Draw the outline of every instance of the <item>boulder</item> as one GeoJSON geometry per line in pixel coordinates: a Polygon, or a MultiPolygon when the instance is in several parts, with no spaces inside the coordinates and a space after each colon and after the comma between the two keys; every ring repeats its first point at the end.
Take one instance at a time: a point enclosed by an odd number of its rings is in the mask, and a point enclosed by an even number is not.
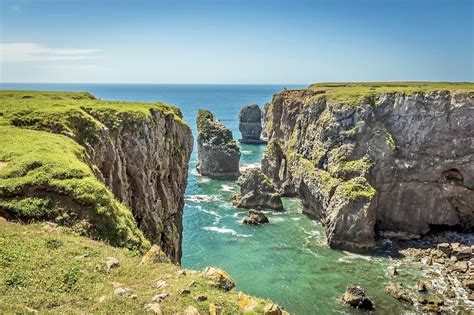
{"type": "Polygon", "coordinates": [[[241,175],[236,183],[240,186],[240,195],[233,195],[233,205],[239,208],[256,209],[271,209],[279,211],[283,210],[283,206],[281,198],[273,183],[270,180],[259,168],[251,168],[241,175]]]}
{"type": "Polygon", "coordinates": [[[203,275],[209,279],[213,285],[222,289],[226,291],[228,291],[235,287],[236,283],[226,272],[218,268],[211,266],[209,266],[204,270],[203,275]]]}
{"type": "Polygon", "coordinates": [[[106,261],[107,272],[109,272],[114,268],[118,268],[120,265],[120,263],[118,259],[114,257],[108,257],[107,256],[106,261]]]}
{"type": "Polygon", "coordinates": [[[243,107],[240,111],[239,116],[239,129],[242,135],[242,139],[238,140],[242,143],[249,144],[264,144],[267,142],[261,139],[262,127],[262,111],[258,105],[248,105],[243,107]]]}
{"type": "Polygon", "coordinates": [[[239,170],[240,150],[232,136],[232,132],[221,123],[210,111],[204,110],[199,110],[197,115],[198,143],[198,154],[197,169],[200,174],[211,178],[222,179],[236,179],[240,174],[239,170]]]}
{"type": "Polygon", "coordinates": [[[196,308],[193,306],[189,306],[185,309],[184,314],[185,315],[199,315],[200,313],[197,308],[196,308]]]}
{"type": "Polygon", "coordinates": [[[349,284],[346,289],[346,291],[342,297],[342,301],[346,304],[350,305],[352,307],[359,309],[368,310],[372,310],[374,307],[372,301],[368,298],[366,296],[365,290],[358,286],[351,284],[349,284]]]}
{"type": "Polygon", "coordinates": [[[140,265],[144,265],[149,264],[156,263],[171,262],[170,258],[166,255],[166,253],[162,250],[160,246],[155,244],[150,249],[144,256],[141,261],[140,265]]]}
{"type": "Polygon", "coordinates": [[[162,315],[163,313],[161,309],[161,307],[159,303],[148,303],[150,304],[146,304],[144,308],[146,312],[147,311],[158,315],[162,315]]]}
{"type": "Polygon", "coordinates": [[[413,304],[413,300],[409,293],[401,283],[391,283],[385,287],[385,291],[393,297],[398,300],[404,302],[408,304],[413,304]]]}
{"type": "Polygon", "coordinates": [[[268,218],[266,216],[263,212],[254,210],[249,210],[249,213],[247,217],[243,219],[243,223],[246,224],[255,225],[268,224],[269,222],[268,218]]]}

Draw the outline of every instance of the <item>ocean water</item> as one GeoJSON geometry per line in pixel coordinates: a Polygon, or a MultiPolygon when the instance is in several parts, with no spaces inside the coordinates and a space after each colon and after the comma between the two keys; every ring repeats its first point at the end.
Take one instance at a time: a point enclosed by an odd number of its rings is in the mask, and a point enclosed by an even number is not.
{"type": "MultiPolygon", "coordinates": [[[[327,248],[323,229],[320,224],[301,214],[301,205],[297,199],[285,198],[284,203],[286,211],[282,213],[267,213],[271,224],[264,226],[247,226],[240,223],[247,212],[231,207],[231,196],[239,190],[234,181],[213,180],[200,176],[195,170],[197,153],[195,149],[191,158],[184,213],[183,248],[182,263],[184,267],[200,270],[211,264],[223,268],[237,281],[237,289],[251,294],[270,299],[284,306],[294,314],[355,314],[360,313],[341,304],[340,299],[348,283],[355,283],[362,286],[375,303],[375,314],[398,314],[412,309],[399,303],[384,292],[384,285],[390,280],[386,274],[387,266],[399,263],[394,259],[380,254],[366,255],[356,255],[327,248]]],[[[283,85],[163,85],[89,84],[1,84],[1,89],[14,89],[72,91],[87,91],[102,99],[137,101],[163,101],[180,107],[195,136],[196,134],[195,118],[198,108],[210,109],[233,132],[234,138],[239,139],[237,116],[242,105],[254,103],[262,106],[271,100],[272,95],[282,89],[283,85]]],[[[241,145],[241,167],[258,165],[265,146],[251,145],[241,145]]],[[[401,267],[398,280],[412,287],[415,279],[422,272],[414,267],[401,267]]],[[[286,86],[291,89],[300,86],[286,86]]]]}

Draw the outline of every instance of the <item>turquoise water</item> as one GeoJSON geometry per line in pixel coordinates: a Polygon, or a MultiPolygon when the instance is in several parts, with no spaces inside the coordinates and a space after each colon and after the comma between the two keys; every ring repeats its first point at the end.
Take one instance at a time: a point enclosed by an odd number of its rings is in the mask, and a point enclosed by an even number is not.
{"type": "MultiPolygon", "coordinates": [[[[349,282],[354,282],[364,287],[375,302],[375,314],[398,314],[407,309],[389,296],[383,290],[384,284],[390,280],[385,275],[386,267],[396,262],[385,256],[360,256],[329,249],[324,245],[325,239],[323,230],[318,223],[302,215],[299,201],[295,199],[284,199],[285,213],[267,213],[271,224],[264,226],[247,226],[240,223],[247,212],[232,208],[230,198],[238,189],[234,181],[211,180],[196,174],[196,149],[191,158],[184,213],[183,250],[182,265],[187,268],[202,269],[209,265],[216,265],[227,271],[237,282],[237,289],[272,300],[286,307],[294,314],[320,314],[359,313],[342,305],[339,300],[349,282]]],[[[147,101],[164,101],[180,107],[196,136],[195,117],[198,108],[208,108],[226,125],[232,129],[235,138],[239,138],[237,116],[241,106],[252,103],[261,105],[271,100],[272,94],[281,90],[284,86],[266,85],[120,85],[98,84],[2,84],[1,89],[29,89],[75,91],[88,91],[100,98],[114,100],[147,101]]],[[[241,145],[242,156],[241,161],[242,166],[258,165],[265,146],[241,145]]],[[[396,280],[412,284],[413,276],[421,272],[414,269],[405,271],[402,267],[401,276],[396,280]]]]}

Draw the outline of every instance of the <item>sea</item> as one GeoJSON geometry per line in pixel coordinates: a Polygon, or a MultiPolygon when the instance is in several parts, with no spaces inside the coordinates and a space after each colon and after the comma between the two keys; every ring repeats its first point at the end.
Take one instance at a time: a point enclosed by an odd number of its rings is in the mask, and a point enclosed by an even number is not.
{"type": "MultiPolygon", "coordinates": [[[[201,270],[210,265],[217,266],[230,274],[237,282],[236,290],[271,300],[283,306],[293,314],[359,314],[360,312],[343,305],[340,300],[348,283],[361,285],[375,304],[374,314],[399,314],[415,310],[411,306],[403,305],[384,292],[384,286],[393,280],[387,274],[387,267],[401,264],[400,260],[381,253],[360,255],[331,249],[326,246],[324,230],[319,223],[302,214],[300,200],[293,198],[284,198],[285,212],[266,212],[271,224],[263,226],[249,226],[241,223],[247,212],[232,207],[231,198],[239,189],[234,180],[215,180],[200,176],[196,170],[197,146],[196,142],[189,165],[189,173],[185,199],[183,230],[183,250],[182,265],[186,268],[201,270]]],[[[223,124],[230,128],[236,140],[240,137],[238,126],[238,112],[246,104],[257,104],[262,106],[271,101],[273,95],[286,87],[292,89],[306,87],[291,85],[226,85],[148,84],[69,84],[1,83],[0,89],[64,91],[86,91],[103,100],[145,101],[149,102],[162,101],[179,107],[192,130],[195,141],[197,133],[195,120],[198,109],[207,109],[214,113],[223,124]]],[[[265,145],[240,145],[241,155],[241,168],[259,166],[265,145]]],[[[422,276],[424,271],[415,266],[400,265],[396,281],[404,283],[408,287],[413,287],[415,279],[422,276]]]]}

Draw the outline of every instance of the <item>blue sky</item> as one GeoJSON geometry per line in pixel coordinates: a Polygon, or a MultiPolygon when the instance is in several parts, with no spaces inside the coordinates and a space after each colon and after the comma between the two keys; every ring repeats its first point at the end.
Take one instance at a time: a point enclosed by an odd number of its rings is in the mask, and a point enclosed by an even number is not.
{"type": "Polygon", "coordinates": [[[241,0],[148,1],[140,0],[1,0],[1,82],[96,82],[119,83],[266,83],[303,84],[325,81],[386,81],[409,80],[447,81],[474,81],[474,1],[470,0],[291,0],[241,0]]]}

